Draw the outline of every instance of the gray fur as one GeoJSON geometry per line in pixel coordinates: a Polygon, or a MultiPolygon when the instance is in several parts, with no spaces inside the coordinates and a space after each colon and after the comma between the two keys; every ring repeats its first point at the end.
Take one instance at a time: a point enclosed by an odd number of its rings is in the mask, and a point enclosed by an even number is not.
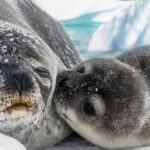
{"type": "Polygon", "coordinates": [[[64,120],[78,133],[89,141],[97,145],[108,148],[120,148],[135,147],[150,144],[150,130],[149,132],[150,124],[150,78],[150,46],[135,49],[125,53],[115,59],[97,59],[89,60],[84,62],[76,68],[72,70],[63,72],[59,74],[58,79],[58,87],[56,91],[58,98],[54,102],[57,111],[64,120]]]}
{"type": "Polygon", "coordinates": [[[79,57],[73,45],[67,35],[57,21],[56,21],[38,8],[32,1],[28,0],[0,0],[0,132],[13,137],[17,139],[25,145],[29,150],[40,149],[44,147],[53,145],[59,142],[69,135],[70,135],[71,131],[64,121],[56,114],[52,106],[51,107],[51,102],[55,88],[56,79],[57,73],[65,69],[70,68],[79,62],[79,57]],[[12,81],[12,75],[20,72],[21,71],[27,72],[30,75],[33,82],[32,88],[22,92],[22,96],[30,97],[32,101],[36,103],[36,108],[31,108],[26,116],[19,118],[15,119],[11,119],[9,115],[5,110],[12,105],[12,102],[18,94],[18,92],[14,86],[8,86],[12,81]],[[38,69],[42,67],[46,70],[46,78],[42,76],[38,73],[38,69]]]}

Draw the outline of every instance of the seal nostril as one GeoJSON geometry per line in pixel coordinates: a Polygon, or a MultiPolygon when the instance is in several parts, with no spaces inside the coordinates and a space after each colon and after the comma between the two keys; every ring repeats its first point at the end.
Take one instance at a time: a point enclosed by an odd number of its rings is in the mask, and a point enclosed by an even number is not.
{"type": "Polygon", "coordinates": [[[56,85],[58,89],[61,88],[67,89],[72,87],[72,81],[74,78],[75,74],[74,73],[76,72],[68,71],[64,71],[60,73],[59,73],[57,77],[57,85],[56,85]]]}
{"type": "Polygon", "coordinates": [[[79,66],[76,70],[78,73],[85,73],[85,66],[83,64],[79,66]]]}
{"type": "Polygon", "coordinates": [[[9,86],[11,86],[15,87],[18,91],[21,96],[22,94],[22,92],[26,91],[32,88],[33,84],[32,78],[28,72],[24,71],[18,71],[13,73],[10,75],[10,79],[14,82],[9,82],[9,86]]]}
{"type": "Polygon", "coordinates": [[[65,86],[65,82],[70,78],[67,77],[62,78],[58,79],[58,85],[60,88],[65,86]]]}

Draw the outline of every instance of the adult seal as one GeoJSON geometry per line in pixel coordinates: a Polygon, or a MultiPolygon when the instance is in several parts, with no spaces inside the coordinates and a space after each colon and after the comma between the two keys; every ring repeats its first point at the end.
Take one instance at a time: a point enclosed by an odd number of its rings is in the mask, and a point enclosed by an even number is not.
{"type": "Polygon", "coordinates": [[[73,45],[67,35],[57,21],[56,21],[41,10],[30,0],[0,0],[0,132],[6,135],[8,135],[17,139],[21,142],[30,150],[40,149],[49,145],[53,145],[59,142],[70,134],[71,130],[61,118],[57,115],[52,107],[51,102],[55,88],[56,79],[57,73],[65,69],[70,68],[79,62],[79,58],[73,45]]]}
{"type": "Polygon", "coordinates": [[[54,105],[57,111],[64,120],[78,133],[86,139],[91,142],[99,146],[109,148],[121,148],[134,147],[146,145],[150,145],[150,66],[150,46],[142,47],[125,53],[115,59],[95,59],[86,61],[82,63],[74,69],[69,71],[65,71],[59,74],[58,79],[58,84],[56,92],[58,98],[54,101],[54,105]]]}

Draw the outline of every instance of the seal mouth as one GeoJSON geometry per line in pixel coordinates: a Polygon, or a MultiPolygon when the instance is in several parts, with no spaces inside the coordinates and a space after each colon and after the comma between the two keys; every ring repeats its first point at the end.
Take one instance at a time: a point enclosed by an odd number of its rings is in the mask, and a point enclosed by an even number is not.
{"type": "Polygon", "coordinates": [[[11,99],[11,104],[8,104],[3,111],[3,112],[8,114],[10,117],[11,118],[15,119],[18,118],[25,116],[28,112],[34,110],[37,106],[36,102],[29,97],[23,96],[19,97],[21,96],[19,96],[15,97],[12,101],[11,99]]]}

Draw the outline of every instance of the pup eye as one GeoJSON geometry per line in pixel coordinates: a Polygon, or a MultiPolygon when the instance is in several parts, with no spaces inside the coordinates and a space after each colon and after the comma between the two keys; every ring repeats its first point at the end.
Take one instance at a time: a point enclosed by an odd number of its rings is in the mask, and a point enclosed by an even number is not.
{"type": "Polygon", "coordinates": [[[50,78],[50,74],[49,74],[48,70],[47,70],[44,68],[38,68],[34,70],[43,78],[50,78]]]}
{"type": "Polygon", "coordinates": [[[92,103],[88,102],[85,102],[83,105],[83,111],[86,115],[91,116],[96,116],[96,112],[94,107],[92,103]]]}
{"type": "Polygon", "coordinates": [[[79,73],[85,73],[85,67],[86,66],[82,65],[78,67],[77,67],[76,71],[79,73]]]}

